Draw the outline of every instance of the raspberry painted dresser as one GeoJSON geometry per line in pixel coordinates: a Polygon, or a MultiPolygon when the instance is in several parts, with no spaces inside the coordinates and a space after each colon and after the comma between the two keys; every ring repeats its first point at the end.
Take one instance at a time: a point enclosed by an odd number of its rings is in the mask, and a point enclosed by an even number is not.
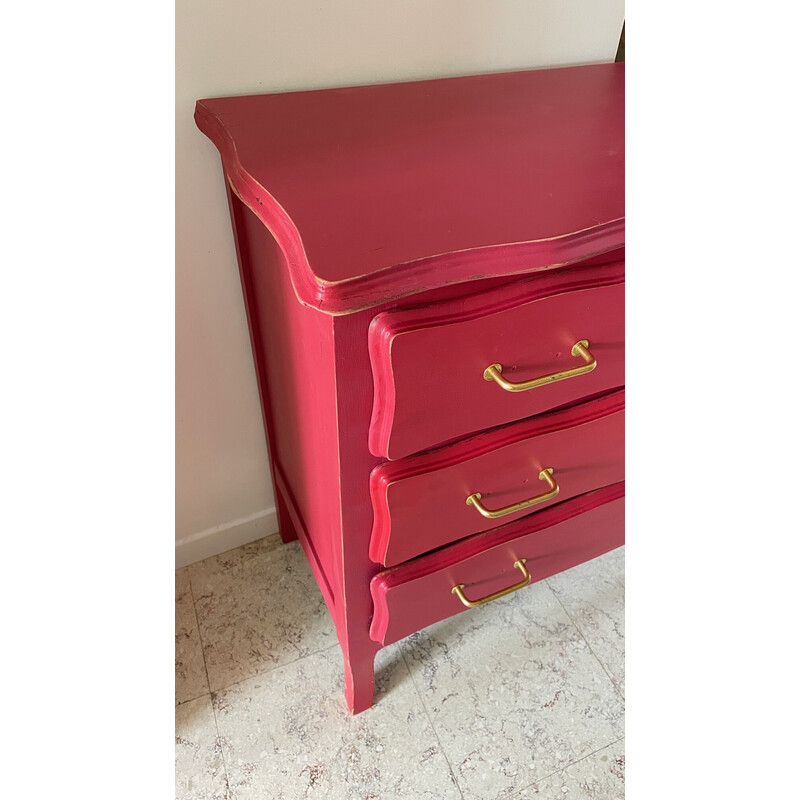
{"type": "Polygon", "coordinates": [[[379,649],[429,625],[600,555],[624,542],[624,64],[606,64],[359,87],[200,100],[194,119],[221,154],[271,464],[282,540],[299,538],[336,626],[344,658],[346,702],[354,714],[373,704],[373,658],[379,649]]]}

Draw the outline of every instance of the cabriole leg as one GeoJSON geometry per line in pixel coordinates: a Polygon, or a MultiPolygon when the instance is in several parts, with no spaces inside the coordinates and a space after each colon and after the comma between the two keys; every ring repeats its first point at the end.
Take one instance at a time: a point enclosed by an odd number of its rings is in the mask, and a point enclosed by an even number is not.
{"type": "Polygon", "coordinates": [[[374,658],[377,650],[370,647],[357,655],[353,652],[344,654],[345,699],[351,714],[357,714],[373,706],[374,686],[375,682],[374,671],[374,658]]]}

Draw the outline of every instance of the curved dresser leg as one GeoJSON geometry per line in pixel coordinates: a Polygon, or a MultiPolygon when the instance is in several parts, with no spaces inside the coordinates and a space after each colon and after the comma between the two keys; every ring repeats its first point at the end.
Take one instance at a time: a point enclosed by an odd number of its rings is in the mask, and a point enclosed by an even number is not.
{"type": "Polygon", "coordinates": [[[377,650],[370,648],[356,654],[352,652],[344,654],[345,700],[351,713],[355,715],[373,706],[374,686],[375,682],[374,671],[374,658],[377,650]]]}

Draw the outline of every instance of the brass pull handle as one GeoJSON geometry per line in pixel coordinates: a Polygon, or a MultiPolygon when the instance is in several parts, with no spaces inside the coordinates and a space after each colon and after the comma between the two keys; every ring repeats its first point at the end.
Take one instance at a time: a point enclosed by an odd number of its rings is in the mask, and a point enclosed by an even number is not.
{"type": "Polygon", "coordinates": [[[516,392],[526,391],[537,387],[580,375],[594,370],[597,365],[595,358],[588,349],[589,345],[588,340],[581,340],[572,347],[571,356],[582,358],[585,364],[582,366],[533,379],[525,382],[515,383],[509,381],[502,377],[502,366],[498,364],[492,364],[484,371],[483,376],[486,381],[496,381],[505,391],[516,392]]]}
{"type": "Polygon", "coordinates": [[[454,587],[451,592],[456,595],[466,607],[471,608],[479,606],[500,598],[523,588],[531,583],[531,576],[525,565],[526,559],[522,558],[515,561],[513,566],[521,571],[524,577],[522,581],[511,586],[474,601],[468,599],[465,595],[463,590],[465,585],[461,584],[454,587]]]}
{"type": "Polygon", "coordinates": [[[491,519],[502,517],[520,510],[546,501],[555,497],[559,492],[560,488],[556,482],[552,477],[553,469],[549,468],[542,470],[539,474],[539,479],[547,482],[551,490],[544,494],[525,500],[519,502],[509,506],[492,511],[488,509],[480,502],[482,495],[477,492],[468,496],[465,504],[474,506],[482,516],[491,519]]]}

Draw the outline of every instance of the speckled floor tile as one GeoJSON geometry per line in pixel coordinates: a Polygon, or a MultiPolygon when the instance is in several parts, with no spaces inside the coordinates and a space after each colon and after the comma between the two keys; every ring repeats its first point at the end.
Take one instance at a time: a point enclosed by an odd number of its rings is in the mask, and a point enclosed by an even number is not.
{"type": "Polygon", "coordinates": [[[598,749],[620,739],[623,734],[623,701],[603,668],[545,583],[539,583],[525,590],[427,628],[400,643],[411,672],[465,799],[470,800],[495,800],[504,799],[598,749]]]}
{"type": "Polygon", "coordinates": [[[191,591],[188,568],[176,571],[175,598],[175,700],[176,704],[191,700],[209,692],[208,684],[191,591]]]}
{"type": "Polygon", "coordinates": [[[214,695],[214,705],[233,795],[238,800],[296,800],[322,797],[334,800],[409,800],[459,800],[460,796],[427,716],[396,646],[391,647],[377,654],[376,706],[356,716],[349,715],[343,700],[343,666],[338,646],[250,679],[214,695]]]}
{"type": "Polygon", "coordinates": [[[226,687],[236,682],[327,648],[337,642],[334,626],[299,542],[283,545],[275,536],[267,538],[188,567],[190,573],[209,684],[212,691],[226,687]]]}
{"type": "Polygon", "coordinates": [[[175,768],[176,800],[231,800],[224,763],[221,744],[218,740],[210,695],[205,696],[176,706],[176,745],[175,768]]]}
{"type": "Polygon", "coordinates": [[[596,655],[606,668],[620,690],[624,691],[624,661],[625,649],[624,626],[624,546],[591,561],[549,578],[547,582],[596,655]]]}
{"type": "Polygon", "coordinates": [[[563,800],[624,800],[625,795],[624,784],[625,763],[624,739],[586,757],[562,771],[519,793],[513,800],[563,800]]]}

